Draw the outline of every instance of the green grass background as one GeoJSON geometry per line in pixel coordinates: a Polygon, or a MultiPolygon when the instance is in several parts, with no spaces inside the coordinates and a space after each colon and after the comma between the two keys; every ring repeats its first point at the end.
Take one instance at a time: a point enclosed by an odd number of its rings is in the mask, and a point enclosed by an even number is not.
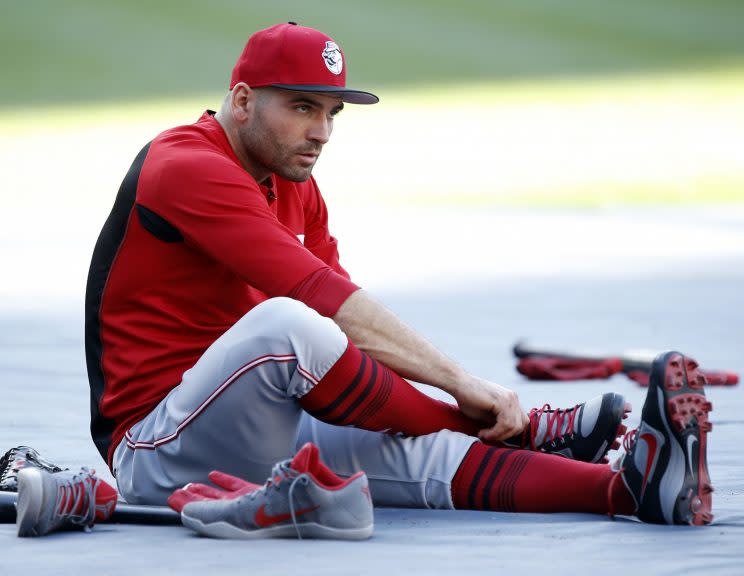
{"type": "MultiPolygon", "coordinates": [[[[623,91],[624,81],[642,77],[648,90],[652,90],[657,78],[685,78],[678,91],[669,91],[670,103],[690,89],[719,93],[730,100],[744,95],[744,0],[397,0],[210,0],[0,0],[0,131],[20,130],[34,117],[40,122],[73,122],[81,116],[65,114],[65,110],[84,110],[89,117],[109,115],[119,107],[127,115],[189,103],[206,94],[214,102],[226,88],[230,70],[250,32],[288,19],[322,29],[334,37],[347,53],[348,84],[399,97],[400,102],[442,105],[442,95],[457,87],[483,87],[461,93],[463,102],[529,98],[580,99],[592,95],[595,80],[623,91]]],[[[744,168],[739,177],[712,184],[698,194],[617,185],[611,202],[744,201],[744,168]]],[[[505,202],[586,204],[593,192],[569,189],[566,193],[500,198],[505,202]]],[[[493,202],[487,195],[477,202],[493,202]]]]}
{"type": "Polygon", "coordinates": [[[349,62],[349,81],[374,86],[437,85],[462,81],[501,81],[562,76],[619,74],[741,65],[744,61],[744,3],[740,0],[447,0],[212,0],[1,0],[0,53],[2,60],[1,106],[143,98],[202,93],[225,88],[231,66],[251,31],[290,19],[328,31],[343,47],[349,62]]]}

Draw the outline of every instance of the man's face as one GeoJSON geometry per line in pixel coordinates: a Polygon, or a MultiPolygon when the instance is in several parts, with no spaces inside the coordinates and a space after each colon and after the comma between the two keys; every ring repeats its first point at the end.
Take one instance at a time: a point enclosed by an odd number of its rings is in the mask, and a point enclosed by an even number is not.
{"type": "Polygon", "coordinates": [[[252,115],[248,121],[239,127],[239,136],[247,156],[260,167],[291,181],[302,182],[309,178],[323,146],[328,140],[332,131],[334,117],[344,106],[339,97],[308,92],[299,92],[273,88],[256,88],[255,92],[256,100],[252,115]]]}

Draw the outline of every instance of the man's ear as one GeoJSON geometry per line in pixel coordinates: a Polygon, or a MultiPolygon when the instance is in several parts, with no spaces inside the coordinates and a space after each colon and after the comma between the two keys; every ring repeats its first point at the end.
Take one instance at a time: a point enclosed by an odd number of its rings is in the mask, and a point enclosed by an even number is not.
{"type": "Polygon", "coordinates": [[[233,120],[238,124],[242,124],[250,119],[253,114],[253,110],[256,99],[256,93],[246,83],[240,82],[233,87],[230,97],[230,107],[233,120]]]}

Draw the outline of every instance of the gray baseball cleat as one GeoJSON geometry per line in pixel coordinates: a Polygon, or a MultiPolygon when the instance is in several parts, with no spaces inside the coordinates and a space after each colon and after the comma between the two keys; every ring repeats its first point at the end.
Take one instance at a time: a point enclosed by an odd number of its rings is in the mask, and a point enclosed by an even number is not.
{"type": "Polygon", "coordinates": [[[707,465],[707,434],[713,429],[708,417],[713,405],[705,398],[704,386],[706,382],[695,361],[671,350],[660,355],[653,361],[647,397],[643,407],[639,428],[627,434],[625,441],[627,451],[613,467],[620,471],[613,479],[621,478],[635,501],[639,519],[649,523],[700,525],[709,524],[712,520],[712,486],[707,465]]]}
{"type": "Polygon", "coordinates": [[[318,447],[307,442],[293,459],[280,462],[274,466],[272,474],[262,488],[232,500],[207,500],[188,503],[181,512],[182,524],[203,535],[219,538],[246,539],[269,538],[326,538],[356,540],[369,538],[373,530],[373,508],[366,475],[361,470],[346,480],[337,476],[320,461],[318,447]]]}
{"type": "Polygon", "coordinates": [[[548,403],[541,408],[533,408],[529,414],[530,425],[524,432],[503,442],[506,446],[556,454],[576,460],[594,463],[605,461],[608,450],[620,447],[619,437],[625,433],[626,428],[622,423],[632,408],[619,393],[607,393],[567,409],[552,409],[548,403]]]}
{"type": "Polygon", "coordinates": [[[50,462],[44,458],[33,448],[26,446],[17,446],[7,451],[0,460],[0,491],[18,492],[17,477],[19,471],[25,467],[30,466],[40,468],[52,473],[62,471],[62,468],[50,462]]]}
{"type": "Polygon", "coordinates": [[[94,472],[82,467],[79,472],[63,471],[51,473],[44,469],[35,467],[25,467],[18,472],[18,494],[16,524],[18,537],[42,536],[54,531],[65,529],[89,529],[98,520],[105,520],[113,513],[117,499],[117,493],[115,489],[97,477],[94,472]]]}

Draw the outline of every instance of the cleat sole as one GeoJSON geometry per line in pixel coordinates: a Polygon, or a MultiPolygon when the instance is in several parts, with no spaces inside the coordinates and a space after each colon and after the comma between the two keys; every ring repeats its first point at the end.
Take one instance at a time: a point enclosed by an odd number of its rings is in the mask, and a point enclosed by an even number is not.
{"type": "Polygon", "coordinates": [[[672,422],[679,433],[690,427],[700,426],[701,430],[710,431],[713,427],[708,421],[708,414],[712,409],[711,403],[706,401],[704,396],[697,394],[682,394],[671,398],[668,402],[668,407],[672,422]]]}
{"type": "Polygon", "coordinates": [[[642,521],[665,524],[702,525],[712,523],[712,497],[713,489],[707,466],[707,434],[713,429],[709,417],[714,406],[706,399],[704,389],[706,382],[697,362],[677,352],[668,352],[658,356],[653,363],[650,375],[648,394],[642,410],[640,433],[627,441],[626,449],[630,460],[623,459],[628,475],[623,477],[638,506],[637,515],[642,521]]]}
{"type": "Polygon", "coordinates": [[[706,459],[707,445],[707,433],[712,430],[712,424],[709,420],[709,414],[713,409],[712,403],[706,399],[703,390],[707,382],[696,361],[674,353],[667,363],[667,371],[663,386],[667,392],[667,408],[669,419],[681,442],[684,435],[690,445],[690,438],[698,439],[696,453],[685,452],[686,465],[692,470],[696,460],[695,474],[686,481],[685,485],[693,484],[678,497],[675,514],[675,521],[698,526],[708,524],[713,521],[712,508],[712,494],[714,490],[708,472],[706,459]]]}

